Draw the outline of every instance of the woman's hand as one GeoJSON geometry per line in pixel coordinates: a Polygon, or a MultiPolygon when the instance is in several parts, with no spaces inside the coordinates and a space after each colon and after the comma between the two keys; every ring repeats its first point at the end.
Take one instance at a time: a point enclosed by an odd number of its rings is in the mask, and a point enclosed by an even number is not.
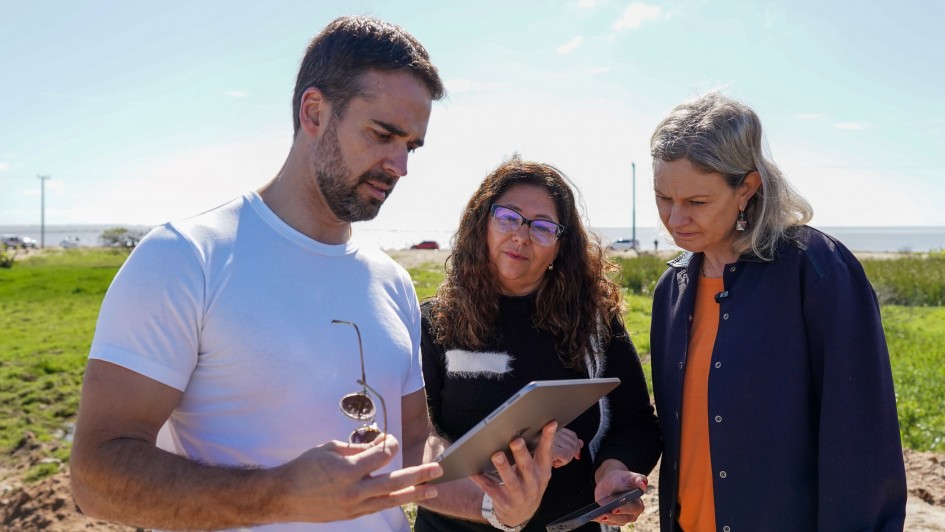
{"type": "MultiPolygon", "coordinates": [[[[597,481],[594,497],[598,500],[608,496],[640,487],[645,493],[648,485],[647,477],[638,473],[630,472],[620,461],[610,459],[604,461],[595,474],[597,481]]],[[[639,497],[613,510],[609,513],[594,519],[594,521],[611,526],[622,526],[636,521],[643,512],[645,505],[639,497]]]]}
{"type": "Polygon", "coordinates": [[[509,463],[504,452],[497,452],[492,457],[492,461],[497,470],[498,480],[492,475],[479,474],[469,478],[492,498],[495,515],[501,523],[510,526],[520,525],[528,521],[537,510],[551,476],[552,460],[552,450],[557,429],[557,422],[552,422],[543,427],[540,440],[533,457],[529,452],[524,439],[518,438],[509,444],[514,460],[514,465],[509,463]]]}
{"type": "Polygon", "coordinates": [[[584,444],[582,440],[577,437],[576,433],[566,428],[562,428],[556,432],[552,450],[552,464],[554,468],[562,467],[568,464],[573,459],[580,459],[580,452],[584,444]]]}

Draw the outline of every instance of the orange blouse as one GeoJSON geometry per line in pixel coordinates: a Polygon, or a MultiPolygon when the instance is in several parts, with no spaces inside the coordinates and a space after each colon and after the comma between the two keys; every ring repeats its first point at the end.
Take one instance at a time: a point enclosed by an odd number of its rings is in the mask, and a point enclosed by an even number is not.
{"type": "Polygon", "coordinates": [[[700,277],[698,281],[695,308],[689,342],[683,389],[678,491],[679,510],[678,523],[685,532],[715,531],[716,527],[709,433],[708,410],[708,381],[713,349],[719,324],[719,306],[714,299],[715,294],[724,290],[722,278],[700,277]]]}

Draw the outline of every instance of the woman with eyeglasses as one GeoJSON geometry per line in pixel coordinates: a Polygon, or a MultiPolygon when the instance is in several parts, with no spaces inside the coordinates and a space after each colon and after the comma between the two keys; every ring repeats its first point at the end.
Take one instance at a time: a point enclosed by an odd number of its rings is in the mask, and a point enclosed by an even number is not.
{"type": "Polygon", "coordinates": [[[654,292],[651,343],[654,394],[665,441],[659,484],[661,530],[686,532],[766,530],[899,531],[904,525],[906,486],[890,363],[877,298],[859,262],[839,241],[805,224],[812,218],[812,209],[764,153],[761,121],[750,107],[715,92],[675,107],[657,127],[651,138],[656,202],[663,225],[684,253],[669,263],[654,292]]]}
{"type": "MultiPolygon", "coordinates": [[[[422,351],[425,386],[431,418],[438,434],[453,442],[530,381],[598,377],[619,377],[622,383],[603,400],[556,434],[553,462],[545,473],[546,487],[529,501],[516,501],[506,485],[490,485],[490,494],[480,488],[489,479],[463,480],[468,486],[468,497],[426,501],[418,512],[416,531],[545,530],[546,524],[609,494],[646,485],[646,478],[661,453],[661,438],[637,354],[622,321],[623,292],[611,278],[617,268],[605,259],[600,243],[586,232],[568,179],[553,166],[514,158],[498,166],[482,183],[464,210],[447,264],[446,277],[435,298],[422,304],[422,351]]],[[[644,506],[637,500],[597,519],[601,524],[619,526],[635,520],[644,506]]],[[[592,522],[578,530],[600,530],[600,525],[592,522]]]]}

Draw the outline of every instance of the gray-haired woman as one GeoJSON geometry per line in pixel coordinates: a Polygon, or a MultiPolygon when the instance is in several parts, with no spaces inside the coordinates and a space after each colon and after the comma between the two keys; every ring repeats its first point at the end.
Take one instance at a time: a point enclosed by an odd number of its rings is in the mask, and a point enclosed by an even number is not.
{"type": "Polygon", "coordinates": [[[651,139],[656,200],[661,220],[677,245],[688,252],[670,262],[654,293],[651,340],[654,393],[665,445],[660,477],[660,511],[663,531],[744,530],[902,530],[905,512],[906,488],[890,362],[876,297],[857,259],[837,240],[807,225],[813,211],[763,152],[761,121],[749,107],[716,92],[677,106],[657,127],[651,139]]]}

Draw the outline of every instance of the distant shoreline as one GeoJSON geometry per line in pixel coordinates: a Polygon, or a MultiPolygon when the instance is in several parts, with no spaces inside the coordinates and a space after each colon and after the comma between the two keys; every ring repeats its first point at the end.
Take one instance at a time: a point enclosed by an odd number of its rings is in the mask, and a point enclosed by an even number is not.
{"type": "MultiPolygon", "coordinates": [[[[439,265],[443,265],[451,253],[451,249],[428,250],[424,249],[387,249],[382,250],[407,269],[431,263],[439,265]]],[[[928,257],[930,252],[857,252],[852,253],[860,260],[891,260],[914,257],[928,257]]],[[[646,250],[639,252],[632,250],[628,251],[607,251],[607,256],[623,258],[634,258],[640,256],[651,256],[655,255],[667,261],[671,260],[681,252],[680,250],[666,250],[655,252],[646,250]]],[[[57,252],[67,250],[59,245],[48,245],[43,249],[16,249],[18,260],[48,252],[57,252]]],[[[105,249],[101,246],[83,246],[82,250],[94,247],[105,249]]]]}
{"type": "MultiPolygon", "coordinates": [[[[857,253],[891,253],[939,251],[945,249],[945,226],[833,227],[813,226],[818,229],[838,239],[849,249],[857,253]]],[[[441,248],[448,248],[456,229],[410,229],[376,228],[363,224],[355,224],[354,233],[356,240],[388,250],[406,249],[422,241],[436,241],[441,248]]],[[[102,231],[114,227],[124,227],[132,231],[143,232],[149,230],[150,226],[123,224],[90,224],[78,225],[46,224],[45,229],[45,245],[54,246],[67,239],[78,240],[81,247],[97,245],[102,231]]],[[[631,227],[592,227],[591,231],[598,235],[604,245],[620,239],[637,238],[640,249],[647,252],[660,251],[677,251],[678,247],[668,242],[662,233],[653,227],[637,227],[635,232],[631,227]]],[[[31,237],[38,241],[42,240],[39,225],[0,224],[0,233],[31,237]]]]}

